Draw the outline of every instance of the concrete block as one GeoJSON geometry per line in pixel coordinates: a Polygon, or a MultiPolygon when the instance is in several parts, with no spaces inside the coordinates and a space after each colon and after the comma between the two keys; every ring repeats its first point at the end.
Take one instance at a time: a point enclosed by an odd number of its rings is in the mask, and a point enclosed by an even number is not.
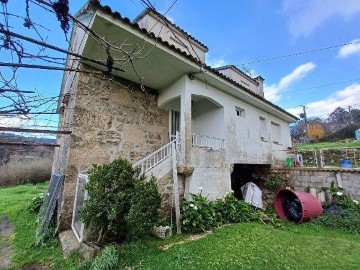
{"type": "Polygon", "coordinates": [[[81,243],[79,252],[83,258],[83,259],[87,261],[92,259],[98,255],[101,250],[100,249],[98,246],[92,246],[85,243],[81,243]]]}
{"type": "Polygon", "coordinates": [[[63,232],[62,231],[59,235],[59,238],[61,245],[63,256],[65,258],[69,257],[70,256],[74,253],[79,250],[80,244],[77,239],[73,231],[72,230],[68,230],[63,232]]]}

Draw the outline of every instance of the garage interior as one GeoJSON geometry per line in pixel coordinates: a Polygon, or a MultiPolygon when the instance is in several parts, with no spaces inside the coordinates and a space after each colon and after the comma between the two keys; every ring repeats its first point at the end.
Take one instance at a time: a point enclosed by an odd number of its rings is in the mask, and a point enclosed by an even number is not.
{"type": "Polygon", "coordinates": [[[233,171],[231,175],[231,187],[234,192],[234,196],[238,199],[243,199],[243,195],[241,191],[241,187],[248,182],[252,182],[257,185],[261,190],[264,185],[264,181],[269,177],[271,168],[271,164],[234,164],[233,171]]]}

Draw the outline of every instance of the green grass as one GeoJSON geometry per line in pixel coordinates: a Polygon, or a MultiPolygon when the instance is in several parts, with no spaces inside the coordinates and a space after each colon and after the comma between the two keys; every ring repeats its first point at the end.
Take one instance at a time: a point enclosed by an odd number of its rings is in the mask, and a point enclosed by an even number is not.
{"type": "Polygon", "coordinates": [[[338,142],[326,142],[312,143],[300,145],[295,146],[296,149],[301,150],[312,150],[316,148],[322,148],[320,149],[327,148],[337,148],[350,147],[348,148],[356,147],[360,147],[360,141],[355,141],[349,142],[342,141],[338,142]]]}
{"type": "Polygon", "coordinates": [[[297,225],[287,224],[283,229],[277,229],[257,223],[241,223],[215,230],[213,234],[199,240],[190,242],[180,245],[176,245],[165,251],[161,251],[158,247],[164,244],[158,241],[140,242],[126,245],[120,251],[122,262],[121,267],[130,266],[143,269],[359,269],[360,253],[360,236],[339,231],[329,230],[325,228],[312,225],[297,225]]]}
{"type": "Polygon", "coordinates": [[[26,208],[31,200],[40,193],[46,192],[48,184],[47,183],[34,185],[30,184],[18,186],[10,188],[4,188],[0,189],[0,215],[6,215],[10,220],[11,224],[13,224],[14,235],[11,239],[7,241],[7,245],[11,244],[12,248],[12,269],[20,269],[23,265],[35,263],[38,264],[43,264],[54,268],[55,269],[74,269],[72,268],[76,263],[76,256],[68,260],[64,260],[62,257],[61,251],[58,240],[56,239],[46,245],[40,246],[34,246],[35,238],[35,221],[36,217],[34,213],[29,213],[26,208]]]}
{"type": "MultiPolygon", "coordinates": [[[[121,264],[119,269],[129,266],[139,269],[359,269],[360,255],[360,236],[337,230],[331,230],[314,224],[296,225],[286,223],[282,228],[275,228],[257,223],[243,223],[232,225],[217,229],[211,234],[201,239],[194,241],[188,241],[182,244],[175,245],[167,250],[160,250],[160,247],[172,243],[176,243],[189,237],[186,235],[177,236],[164,241],[151,239],[124,244],[119,250],[121,264]]],[[[10,188],[0,189],[0,215],[7,215],[15,227],[15,237],[10,239],[13,249],[13,269],[19,269],[25,264],[34,263],[47,265],[55,269],[76,269],[80,262],[77,255],[65,261],[62,257],[58,241],[56,240],[46,246],[37,247],[33,246],[35,239],[35,215],[27,212],[26,207],[32,198],[47,188],[47,184],[27,185],[10,188]]]]}

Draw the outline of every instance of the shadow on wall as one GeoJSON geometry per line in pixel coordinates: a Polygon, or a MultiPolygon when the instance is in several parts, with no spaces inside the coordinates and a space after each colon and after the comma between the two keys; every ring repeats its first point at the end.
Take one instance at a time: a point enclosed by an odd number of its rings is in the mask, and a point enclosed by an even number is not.
{"type": "Polygon", "coordinates": [[[51,178],[52,159],[48,158],[31,158],[27,159],[11,160],[4,165],[0,166],[0,186],[11,186],[28,183],[33,183],[33,184],[47,181],[51,178]]]}

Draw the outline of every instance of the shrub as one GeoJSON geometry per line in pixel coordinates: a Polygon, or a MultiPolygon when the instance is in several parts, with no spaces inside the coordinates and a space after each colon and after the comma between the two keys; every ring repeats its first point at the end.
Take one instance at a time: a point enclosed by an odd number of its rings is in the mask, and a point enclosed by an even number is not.
{"type": "Polygon", "coordinates": [[[214,203],[209,200],[204,196],[200,193],[201,194],[191,194],[193,200],[184,200],[181,207],[181,213],[182,229],[186,232],[202,232],[208,230],[216,225],[215,220],[215,216],[214,203]]]}
{"type": "Polygon", "coordinates": [[[360,233],[360,206],[358,201],[352,200],[342,192],[338,190],[335,185],[333,180],[329,190],[332,196],[332,205],[327,209],[323,215],[311,221],[314,222],[313,223],[326,226],[330,228],[336,229],[340,229],[349,231],[353,233],[360,233]]]}
{"type": "Polygon", "coordinates": [[[270,178],[265,181],[265,187],[270,190],[274,192],[278,191],[284,184],[284,180],[277,174],[275,174],[270,177],[270,178]]]}
{"type": "Polygon", "coordinates": [[[38,213],[44,200],[44,195],[45,194],[41,193],[40,194],[32,199],[28,205],[27,209],[28,209],[29,212],[38,213]]]}
{"type": "Polygon", "coordinates": [[[325,213],[321,216],[313,220],[312,219],[312,223],[325,226],[334,229],[340,229],[348,231],[354,233],[360,233],[360,208],[358,207],[356,208],[351,208],[343,209],[337,212],[333,213],[325,213]]]}
{"type": "Polygon", "coordinates": [[[243,201],[236,199],[233,194],[229,193],[225,195],[223,199],[219,199],[214,201],[210,201],[200,193],[201,194],[191,194],[193,200],[184,200],[181,207],[182,229],[187,232],[202,232],[221,225],[232,223],[255,221],[260,221],[264,223],[273,223],[272,218],[268,217],[264,212],[257,210],[243,201]]]}
{"type": "Polygon", "coordinates": [[[80,211],[80,218],[86,224],[99,231],[98,243],[101,244],[105,239],[124,238],[131,236],[139,236],[144,234],[153,226],[152,224],[159,217],[158,209],[160,205],[160,196],[157,190],[154,177],[148,184],[144,176],[139,176],[138,172],[133,168],[131,163],[125,159],[119,158],[108,164],[93,167],[89,173],[89,181],[85,187],[88,193],[89,197],[80,211]]]}
{"type": "Polygon", "coordinates": [[[145,236],[154,226],[159,220],[159,209],[161,205],[161,198],[158,192],[156,181],[158,180],[153,175],[148,183],[143,179],[140,181],[135,182],[135,186],[134,195],[131,200],[131,206],[129,211],[125,218],[127,224],[129,228],[128,238],[137,238],[145,236]]]}
{"type": "Polygon", "coordinates": [[[108,270],[119,269],[120,258],[118,253],[115,247],[113,246],[106,246],[103,251],[96,257],[91,265],[91,270],[108,270]]]}
{"type": "Polygon", "coordinates": [[[223,199],[219,199],[215,201],[214,205],[215,213],[216,211],[217,223],[220,224],[234,223],[243,222],[247,222],[256,219],[256,215],[254,210],[251,205],[246,203],[243,201],[236,199],[232,193],[227,193],[223,199]]]}

